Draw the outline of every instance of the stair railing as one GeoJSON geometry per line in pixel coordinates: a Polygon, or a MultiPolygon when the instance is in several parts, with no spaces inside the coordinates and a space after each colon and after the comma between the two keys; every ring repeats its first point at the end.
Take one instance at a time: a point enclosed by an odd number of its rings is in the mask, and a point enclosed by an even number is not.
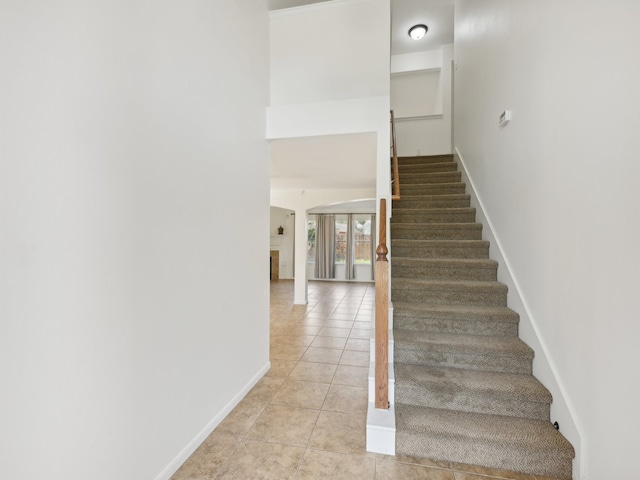
{"type": "Polygon", "coordinates": [[[387,258],[388,250],[386,242],[386,226],[387,222],[386,205],[386,199],[382,198],[380,202],[379,227],[379,244],[376,249],[375,278],[375,296],[376,300],[375,307],[375,409],[389,409],[389,394],[388,335],[389,323],[388,319],[389,313],[389,263],[387,258]]]}
{"type": "Polygon", "coordinates": [[[397,147],[396,136],[395,124],[394,111],[390,110],[391,136],[392,162],[392,200],[396,200],[400,199],[400,185],[398,163],[397,147]]]}

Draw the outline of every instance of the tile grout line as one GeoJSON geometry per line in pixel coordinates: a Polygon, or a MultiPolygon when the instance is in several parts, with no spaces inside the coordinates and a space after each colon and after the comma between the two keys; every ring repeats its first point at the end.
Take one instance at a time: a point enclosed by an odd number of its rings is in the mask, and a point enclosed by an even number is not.
{"type": "MultiPolygon", "coordinates": [[[[296,466],[294,473],[294,480],[296,479],[301,471],[301,466],[303,465],[304,459],[306,455],[309,450],[309,448],[313,434],[316,428],[325,402],[328,394],[328,389],[315,421],[313,426],[307,439],[306,445],[302,454],[296,466]]],[[[319,333],[323,330],[320,330],[315,336],[313,342],[320,336],[319,333]]],[[[335,369],[331,379],[330,386],[335,376],[335,369]]],[[[323,320],[323,325],[326,325],[327,320],[323,320]]],[[[299,359],[298,363],[301,361],[299,359]]]]}

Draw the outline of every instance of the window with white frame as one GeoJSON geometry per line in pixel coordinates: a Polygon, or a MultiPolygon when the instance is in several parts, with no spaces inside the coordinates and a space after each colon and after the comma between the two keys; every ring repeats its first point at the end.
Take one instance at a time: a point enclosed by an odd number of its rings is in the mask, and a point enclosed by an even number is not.
{"type": "MultiPolygon", "coordinates": [[[[353,256],[353,263],[356,265],[371,265],[372,259],[372,214],[339,214],[335,216],[334,224],[335,228],[335,265],[342,265],[346,263],[348,246],[352,244],[353,256]],[[351,236],[350,243],[348,240],[349,231],[348,226],[349,218],[352,223],[350,231],[351,236]]],[[[315,264],[316,252],[316,234],[317,228],[316,215],[310,215],[307,222],[307,263],[315,264]]]]}

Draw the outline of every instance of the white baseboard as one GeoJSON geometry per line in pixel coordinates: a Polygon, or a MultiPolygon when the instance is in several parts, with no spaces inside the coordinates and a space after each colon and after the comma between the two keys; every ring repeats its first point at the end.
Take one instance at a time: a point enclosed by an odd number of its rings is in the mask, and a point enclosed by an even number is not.
{"type": "Polygon", "coordinates": [[[193,453],[211,433],[256,384],[270,369],[271,365],[269,361],[265,366],[261,368],[243,388],[227,403],[223,409],[214,416],[196,436],[183,449],[156,477],[155,480],[168,480],[193,453]]]}
{"type": "Polygon", "coordinates": [[[471,197],[471,206],[476,208],[477,221],[483,224],[482,239],[490,241],[490,257],[498,262],[498,280],[508,286],[508,306],[520,315],[519,330],[519,337],[534,350],[533,373],[553,395],[553,402],[551,406],[551,422],[558,421],[560,425],[560,431],[571,443],[575,449],[576,455],[573,464],[573,479],[580,479],[580,471],[583,470],[584,446],[583,437],[576,420],[575,410],[571,405],[557,370],[550,356],[546,345],[524,296],[499,239],[496,235],[491,220],[484,207],[482,200],[478,195],[472,178],[468,175],[468,170],[464,160],[456,147],[454,155],[456,161],[461,166],[462,179],[468,186],[467,192],[471,197]]]}

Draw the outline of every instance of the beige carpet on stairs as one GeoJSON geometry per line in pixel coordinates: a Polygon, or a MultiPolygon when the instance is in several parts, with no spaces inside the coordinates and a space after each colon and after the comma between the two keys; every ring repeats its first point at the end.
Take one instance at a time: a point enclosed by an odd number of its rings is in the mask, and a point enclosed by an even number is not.
{"type": "Polygon", "coordinates": [[[451,155],[430,157],[405,157],[400,159],[401,199],[393,202],[391,228],[392,299],[394,307],[396,438],[396,452],[401,454],[570,479],[574,454],[573,447],[550,422],[549,414],[552,398],[548,391],[531,373],[534,352],[518,338],[518,314],[507,307],[507,287],[497,281],[497,263],[489,258],[489,243],[482,240],[482,225],[478,224],[458,168],[451,155]]]}

